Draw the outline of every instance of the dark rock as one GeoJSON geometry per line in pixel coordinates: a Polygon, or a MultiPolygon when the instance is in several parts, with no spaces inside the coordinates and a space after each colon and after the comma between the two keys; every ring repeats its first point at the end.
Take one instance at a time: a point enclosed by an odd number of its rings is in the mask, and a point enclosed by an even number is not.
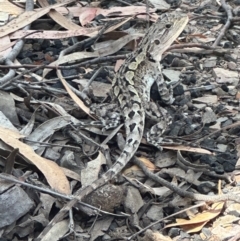
{"type": "Polygon", "coordinates": [[[230,89],[226,86],[228,85],[222,85],[221,87],[223,91],[228,92],[229,90],[230,89]]]}
{"type": "Polygon", "coordinates": [[[201,193],[203,194],[207,194],[215,189],[215,185],[213,183],[209,182],[202,182],[201,184],[197,186],[197,190],[201,193]]]}
{"type": "Polygon", "coordinates": [[[206,147],[214,149],[215,147],[215,141],[212,139],[206,139],[202,141],[201,144],[204,148],[204,145],[206,147]]]}
{"type": "Polygon", "coordinates": [[[222,127],[223,127],[233,124],[233,121],[230,119],[228,119],[228,120],[223,123],[222,122],[222,127]]]}
{"type": "Polygon", "coordinates": [[[202,157],[202,154],[199,154],[189,153],[189,155],[192,161],[194,162],[198,160],[202,157]]]}
{"type": "Polygon", "coordinates": [[[179,85],[175,87],[173,91],[174,96],[183,95],[184,94],[184,90],[182,85],[179,85]]]}
{"type": "Polygon", "coordinates": [[[188,103],[189,102],[189,98],[188,100],[187,96],[184,96],[181,101],[180,101],[177,103],[175,103],[179,105],[182,106],[188,103]]]}
{"type": "Polygon", "coordinates": [[[168,236],[172,238],[173,238],[179,235],[180,233],[180,228],[176,228],[174,227],[175,228],[170,228],[169,233],[168,231],[168,236]]]}
{"type": "Polygon", "coordinates": [[[31,59],[28,57],[25,58],[21,60],[18,61],[22,64],[32,64],[33,63],[31,59]]]}
{"type": "Polygon", "coordinates": [[[239,6],[240,4],[240,0],[235,0],[234,3],[234,4],[239,6]]]}
{"type": "Polygon", "coordinates": [[[237,160],[237,158],[234,154],[228,153],[221,153],[216,156],[217,160],[217,162],[221,164],[225,172],[230,172],[234,171],[237,160]]]}
{"type": "Polygon", "coordinates": [[[180,130],[182,126],[182,124],[178,122],[176,122],[172,125],[171,126],[170,131],[168,135],[171,136],[178,136],[180,130]]]}
{"type": "Polygon", "coordinates": [[[32,52],[28,50],[23,50],[25,51],[22,51],[19,53],[18,58],[23,59],[29,57],[33,56],[32,55],[32,52]]]}
{"type": "Polygon", "coordinates": [[[219,104],[215,109],[215,113],[217,114],[221,112],[225,109],[225,106],[221,104],[219,104]]]}
{"type": "Polygon", "coordinates": [[[202,93],[198,90],[193,90],[195,89],[191,90],[190,91],[191,97],[193,98],[197,98],[202,96],[202,93]]]}
{"type": "Polygon", "coordinates": [[[78,75],[78,73],[76,69],[63,69],[62,72],[63,77],[73,76],[74,75],[78,75]]]}
{"type": "Polygon", "coordinates": [[[229,210],[228,215],[230,215],[238,217],[240,216],[239,212],[238,212],[234,210],[230,211],[229,210]]]}
{"type": "Polygon", "coordinates": [[[225,172],[233,172],[235,169],[235,164],[233,164],[229,162],[224,162],[223,164],[223,168],[225,172]]]}
{"type": "Polygon", "coordinates": [[[209,164],[207,165],[212,166],[217,160],[218,159],[214,156],[208,155],[202,155],[200,158],[200,162],[204,164],[209,164]]]}
{"type": "Polygon", "coordinates": [[[34,60],[38,61],[36,60],[41,60],[45,59],[45,57],[44,53],[40,52],[33,52],[33,53],[31,57],[31,58],[34,62],[34,60]]]}
{"type": "Polygon", "coordinates": [[[61,50],[54,47],[49,47],[45,49],[44,53],[48,53],[52,56],[59,55],[59,54],[61,50]]]}
{"type": "Polygon", "coordinates": [[[194,133],[195,129],[192,125],[188,125],[186,126],[185,127],[185,134],[188,135],[194,133]]]}
{"type": "Polygon", "coordinates": [[[51,44],[50,40],[44,39],[45,40],[41,43],[41,47],[43,50],[48,48],[52,45],[51,44]]]}
{"type": "Polygon", "coordinates": [[[221,175],[224,174],[224,169],[222,165],[216,162],[211,165],[212,170],[216,172],[216,173],[221,175]]]}
{"type": "Polygon", "coordinates": [[[231,42],[226,42],[223,44],[223,48],[232,48],[233,47],[231,42]]]}
{"type": "Polygon", "coordinates": [[[32,47],[33,47],[33,50],[38,51],[40,51],[41,47],[42,46],[38,43],[34,43],[32,47]]]}
{"type": "Polygon", "coordinates": [[[62,41],[60,39],[56,39],[55,41],[54,39],[55,48],[59,49],[63,47],[62,41]]]}
{"type": "Polygon", "coordinates": [[[115,207],[117,207],[123,203],[125,196],[125,192],[126,192],[125,188],[122,187],[124,186],[117,186],[110,184],[108,184],[98,189],[83,199],[83,201],[87,203],[96,207],[101,207],[101,209],[110,212],[114,212],[115,207]]]}
{"type": "Polygon", "coordinates": [[[104,15],[100,14],[98,14],[94,19],[99,22],[100,21],[103,19],[107,19],[106,18],[104,15]]]}
{"type": "Polygon", "coordinates": [[[230,129],[228,133],[231,135],[238,135],[239,137],[240,131],[240,126],[233,128],[230,129]]]}

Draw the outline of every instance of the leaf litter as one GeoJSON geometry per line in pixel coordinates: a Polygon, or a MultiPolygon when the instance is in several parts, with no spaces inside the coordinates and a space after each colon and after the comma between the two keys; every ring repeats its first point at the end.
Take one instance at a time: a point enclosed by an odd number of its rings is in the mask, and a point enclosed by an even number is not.
{"type": "MultiPolygon", "coordinates": [[[[140,4],[114,1],[84,2],[64,1],[50,5],[46,0],[39,0],[34,8],[26,10],[8,1],[1,2],[3,7],[0,31],[1,44],[0,49],[1,62],[0,71],[1,102],[0,106],[1,172],[1,195],[0,224],[2,237],[11,240],[34,240],[48,223],[54,214],[62,208],[62,203],[71,200],[71,193],[99,178],[111,166],[119,152],[115,136],[104,130],[103,120],[92,112],[92,103],[100,103],[106,98],[105,103],[109,103],[108,95],[114,75],[127,54],[135,49],[150,23],[145,20],[155,21],[161,11],[169,10],[183,12],[189,15],[191,20],[181,36],[162,61],[163,71],[166,81],[174,81],[174,91],[175,101],[170,111],[175,112],[174,122],[165,135],[176,141],[174,145],[164,145],[164,152],[160,153],[143,139],[137,155],[147,169],[180,189],[211,196],[218,190],[234,195],[238,194],[239,166],[239,81],[237,68],[239,63],[239,31],[237,27],[237,12],[233,2],[219,1],[225,11],[221,13],[219,5],[215,2],[204,2],[195,5],[187,1],[178,5],[178,9],[163,1],[151,1],[140,4]],[[206,13],[208,4],[213,7],[213,15],[206,13]],[[184,113],[184,119],[178,118],[179,113],[184,113]],[[229,20],[234,25],[226,27],[229,20]],[[56,197],[61,194],[61,202],[56,197]],[[9,176],[11,181],[3,180],[9,176]],[[22,28],[31,25],[31,29],[22,28]],[[95,76],[100,65],[100,72],[95,76]],[[77,42],[82,43],[73,48],[77,42]]],[[[146,240],[207,240],[214,238],[219,240],[236,239],[239,235],[239,209],[233,201],[203,203],[202,207],[194,205],[194,200],[179,195],[146,176],[140,168],[130,163],[117,179],[97,190],[83,200],[95,207],[78,205],[67,218],[58,222],[42,240],[57,240],[64,237],[68,240],[91,240],[103,239],[107,240],[124,238],[146,240]],[[73,222],[74,229],[68,229],[73,222]]],[[[153,101],[160,102],[153,88],[151,95],[153,101]]],[[[108,111],[99,106],[99,112],[108,115],[108,111]]]]}

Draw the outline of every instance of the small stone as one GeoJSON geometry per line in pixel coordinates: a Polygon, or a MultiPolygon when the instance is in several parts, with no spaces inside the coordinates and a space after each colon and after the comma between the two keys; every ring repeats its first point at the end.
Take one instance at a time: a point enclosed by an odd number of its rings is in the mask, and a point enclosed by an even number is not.
{"type": "Polygon", "coordinates": [[[226,144],[227,142],[227,141],[226,137],[222,136],[219,136],[216,141],[218,142],[216,143],[222,144],[226,144]]]}
{"type": "Polygon", "coordinates": [[[162,73],[163,73],[163,74],[167,79],[171,80],[171,84],[177,83],[179,80],[181,73],[181,71],[179,71],[168,69],[164,69],[162,73]]]}
{"type": "Polygon", "coordinates": [[[223,152],[227,151],[227,145],[223,144],[218,144],[217,147],[221,152],[223,152]]]}
{"type": "Polygon", "coordinates": [[[62,72],[63,77],[73,76],[74,75],[78,75],[78,73],[76,69],[63,69],[62,72]]]}
{"type": "Polygon", "coordinates": [[[103,210],[109,212],[114,212],[114,209],[118,207],[123,203],[125,196],[125,188],[124,188],[121,186],[117,186],[110,184],[108,184],[96,190],[95,191],[84,198],[83,201],[89,204],[102,209],[103,210]]]}
{"type": "Polygon", "coordinates": [[[168,233],[168,237],[169,235],[172,239],[173,238],[179,235],[180,233],[180,228],[177,228],[173,227],[175,228],[170,228],[170,229],[168,233]]]}
{"type": "Polygon", "coordinates": [[[33,50],[38,51],[40,51],[41,47],[42,46],[38,43],[34,43],[33,46],[33,50]]]}
{"type": "Polygon", "coordinates": [[[202,155],[200,158],[200,162],[204,164],[209,164],[207,165],[212,166],[216,161],[217,160],[215,156],[206,155],[202,155]]]}
{"type": "Polygon", "coordinates": [[[152,205],[150,209],[148,210],[147,214],[146,214],[149,219],[153,221],[159,220],[160,219],[164,217],[162,208],[158,205],[152,205]]]}
{"type": "Polygon", "coordinates": [[[42,43],[41,44],[41,48],[44,49],[48,49],[46,48],[50,47],[51,43],[50,40],[44,39],[42,43]]]}
{"type": "Polygon", "coordinates": [[[203,114],[202,121],[203,123],[208,124],[212,123],[216,121],[216,116],[212,109],[210,107],[206,107],[205,109],[205,113],[203,114]]]}
{"type": "Polygon", "coordinates": [[[174,94],[174,96],[181,95],[185,94],[184,93],[184,90],[182,85],[177,85],[179,86],[175,87],[173,92],[174,94]]]}
{"type": "Polygon", "coordinates": [[[24,45],[21,51],[23,52],[24,51],[28,51],[32,50],[32,44],[24,44],[24,45]]]}
{"type": "Polygon", "coordinates": [[[215,189],[215,184],[213,182],[207,181],[205,182],[201,182],[200,185],[197,186],[197,190],[201,193],[203,194],[207,194],[212,191],[213,191],[214,187],[215,189]]]}
{"type": "Polygon", "coordinates": [[[28,57],[25,58],[21,60],[18,61],[22,64],[32,64],[32,60],[28,57]]]}
{"type": "Polygon", "coordinates": [[[216,66],[216,64],[217,58],[215,57],[211,57],[207,59],[206,59],[203,64],[203,67],[208,68],[212,68],[216,66]]]}
{"type": "Polygon", "coordinates": [[[127,190],[127,194],[125,196],[124,206],[126,210],[130,210],[132,214],[133,213],[136,213],[144,204],[141,196],[138,190],[139,189],[137,189],[133,187],[128,187],[127,190]]]}
{"type": "Polygon", "coordinates": [[[239,80],[238,72],[236,71],[232,71],[221,68],[214,68],[213,71],[213,73],[216,79],[216,82],[220,84],[222,83],[233,84],[235,87],[238,84],[239,80]]]}
{"type": "Polygon", "coordinates": [[[236,63],[235,63],[231,61],[232,62],[228,62],[228,68],[231,70],[236,70],[237,66],[236,63]]]}

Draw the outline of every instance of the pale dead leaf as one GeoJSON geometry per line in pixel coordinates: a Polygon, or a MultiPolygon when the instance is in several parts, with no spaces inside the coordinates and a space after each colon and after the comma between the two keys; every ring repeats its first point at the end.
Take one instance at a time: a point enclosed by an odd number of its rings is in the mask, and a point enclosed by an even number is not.
{"type": "Polygon", "coordinates": [[[2,57],[6,55],[12,50],[11,46],[13,45],[11,41],[10,40],[9,36],[2,36],[4,37],[0,37],[0,43],[1,41],[0,50],[0,56],[2,56],[2,57]]]}
{"type": "MultiPolygon", "coordinates": [[[[101,49],[97,51],[91,52],[77,52],[67,55],[64,56],[56,61],[52,62],[49,66],[57,66],[61,64],[67,63],[71,61],[77,61],[81,59],[82,60],[87,58],[102,57],[114,54],[115,53],[123,47],[129,42],[134,39],[138,37],[134,35],[127,35],[113,42],[111,45],[101,49]]],[[[44,69],[43,73],[43,77],[44,77],[52,70],[50,69],[44,69]]]]}
{"type": "Polygon", "coordinates": [[[78,181],[81,182],[81,176],[77,173],[71,170],[64,167],[61,167],[61,168],[66,176],[70,178],[78,181]]]}
{"type": "Polygon", "coordinates": [[[26,11],[24,12],[15,19],[9,22],[5,25],[1,27],[0,28],[0,37],[6,36],[6,35],[24,27],[31,23],[37,19],[38,19],[49,12],[52,9],[65,5],[74,1],[75,0],[67,0],[69,1],[65,1],[62,3],[56,4],[48,6],[48,7],[37,10],[31,11],[26,11]]]}
{"type": "Polygon", "coordinates": [[[49,231],[41,240],[42,241],[49,241],[49,240],[53,241],[57,241],[59,240],[68,232],[69,228],[69,221],[67,220],[63,220],[61,221],[56,223],[49,231]]]}
{"type": "Polygon", "coordinates": [[[165,226],[165,228],[173,227],[177,226],[181,226],[186,232],[191,233],[197,232],[200,231],[205,224],[206,223],[211,220],[218,216],[221,213],[224,206],[225,202],[215,202],[217,203],[213,203],[211,208],[198,214],[193,218],[191,220],[181,219],[176,219],[176,223],[165,226]]]}
{"type": "Polygon", "coordinates": [[[143,238],[144,241],[172,241],[172,239],[168,236],[163,235],[160,233],[156,231],[153,232],[152,230],[148,229],[147,231],[146,229],[145,236],[143,238]]]}
{"type": "Polygon", "coordinates": [[[85,8],[85,11],[82,12],[79,17],[79,20],[82,26],[84,26],[93,20],[96,16],[97,8],[85,8]]]}
{"type": "Polygon", "coordinates": [[[117,60],[114,68],[115,72],[117,72],[121,66],[125,61],[126,60],[119,59],[121,60],[117,60]]]}
{"type": "Polygon", "coordinates": [[[230,214],[226,215],[221,217],[219,217],[213,222],[212,227],[218,227],[216,226],[226,227],[233,224],[234,223],[235,223],[240,220],[240,217],[239,217],[232,215],[228,215],[230,214]]]}
{"type": "Polygon", "coordinates": [[[88,186],[89,185],[94,181],[98,179],[98,176],[101,169],[101,166],[104,164],[106,164],[106,160],[104,156],[100,151],[99,154],[96,159],[89,162],[88,163],[86,168],[82,170],[81,175],[81,179],[82,187],[88,186]]]}
{"type": "Polygon", "coordinates": [[[141,158],[137,158],[142,162],[143,162],[146,167],[151,171],[152,171],[156,170],[156,166],[148,159],[144,157],[139,157],[141,158]]]}
{"type": "MultiPolygon", "coordinates": [[[[141,14],[146,14],[146,7],[144,6],[127,6],[125,7],[114,7],[107,9],[95,8],[96,10],[96,16],[101,14],[104,16],[116,15],[121,16],[133,16],[141,14]]],[[[67,12],[70,11],[74,17],[78,17],[84,12],[87,7],[81,7],[83,8],[77,7],[68,7],[67,9],[63,7],[58,7],[56,10],[62,14],[64,15],[69,13],[67,12]]],[[[150,15],[155,12],[155,9],[153,8],[148,8],[148,14],[150,14],[150,15]]],[[[146,20],[146,15],[145,18],[146,20]]]]}
{"type": "Polygon", "coordinates": [[[68,84],[63,77],[61,73],[61,71],[57,70],[57,75],[59,79],[60,79],[66,90],[71,97],[80,108],[86,113],[94,119],[95,118],[90,115],[90,109],[86,106],[85,105],[82,100],[78,98],[76,94],[69,88],[68,84]]]}
{"type": "MultiPolygon", "coordinates": [[[[68,30],[80,30],[81,28],[81,27],[73,22],[69,19],[64,16],[60,13],[55,10],[56,9],[51,9],[48,14],[51,19],[53,20],[57,23],[64,28],[68,30]]],[[[39,3],[41,7],[46,7],[50,6],[50,5],[47,0],[40,0],[39,3]]]]}
{"type": "MultiPolygon", "coordinates": [[[[156,166],[150,161],[146,158],[144,157],[139,157],[141,158],[137,158],[142,162],[143,162],[146,167],[151,171],[154,171],[156,168],[156,166]]],[[[141,168],[140,168],[136,165],[134,165],[124,170],[124,175],[128,176],[128,173],[133,173],[133,172],[141,170],[141,168]]]]}
{"type": "Polygon", "coordinates": [[[182,226],[182,228],[185,232],[190,233],[195,233],[201,231],[202,229],[208,221],[204,222],[200,223],[202,222],[200,222],[196,224],[190,224],[182,226]]]}
{"type": "MultiPolygon", "coordinates": [[[[10,39],[18,39],[23,37],[26,36],[25,38],[28,39],[61,39],[68,38],[76,36],[90,36],[88,37],[95,36],[99,31],[100,27],[90,28],[85,28],[79,27],[79,29],[77,30],[57,31],[52,30],[46,31],[37,32],[34,30],[19,30],[11,34],[10,35],[10,39]],[[27,34],[31,34],[27,36],[26,37],[27,34]]],[[[2,48],[1,46],[0,51],[2,48]]],[[[4,45],[3,48],[5,48],[4,45]]]]}
{"type": "Polygon", "coordinates": [[[23,12],[24,12],[24,8],[21,8],[11,3],[10,1],[6,0],[0,0],[1,10],[1,12],[7,13],[11,15],[18,15],[23,12]]]}
{"type": "Polygon", "coordinates": [[[154,7],[159,10],[164,11],[169,10],[171,6],[172,5],[169,5],[166,1],[162,0],[149,0],[154,7]]]}
{"type": "Polygon", "coordinates": [[[163,148],[166,149],[174,150],[187,151],[191,152],[200,153],[212,155],[212,153],[210,151],[200,148],[193,147],[181,145],[174,146],[168,145],[170,146],[164,145],[163,148]]]}
{"type": "Polygon", "coordinates": [[[205,96],[193,99],[191,99],[195,102],[202,103],[211,104],[209,103],[214,104],[218,103],[218,99],[217,95],[212,95],[210,96],[205,96]]]}
{"type": "Polygon", "coordinates": [[[70,187],[67,179],[60,167],[54,162],[47,159],[43,158],[35,153],[31,147],[18,140],[18,139],[23,137],[20,133],[12,131],[11,130],[0,127],[0,139],[5,143],[10,146],[14,148],[19,148],[19,153],[22,155],[29,161],[33,164],[43,173],[51,187],[56,190],[62,193],[66,194],[70,194],[70,187]]]}
{"type": "Polygon", "coordinates": [[[54,9],[51,9],[49,13],[49,16],[57,23],[64,28],[68,30],[72,30],[76,31],[77,30],[81,30],[82,28],[78,25],[73,22],[69,19],[65,17],[54,9]]]}

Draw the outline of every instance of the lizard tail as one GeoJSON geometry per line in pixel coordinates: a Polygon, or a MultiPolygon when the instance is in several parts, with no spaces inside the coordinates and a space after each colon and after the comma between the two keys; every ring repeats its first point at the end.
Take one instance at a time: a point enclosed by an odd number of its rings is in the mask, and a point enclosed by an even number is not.
{"type": "Polygon", "coordinates": [[[145,112],[139,103],[134,103],[132,110],[126,110],[124,114],[125,114],[126,141],[125,145],[119,157],[109,170],[105,173],[98,179],[88,186],[84,187],[79,194],[81,195],[77,196],[81,199],[93,191],[107,183],[109,181],[121,171],[126,165],[133,156],[137,150],[140,144],[143,134],[145,118],[145,112]]]}

